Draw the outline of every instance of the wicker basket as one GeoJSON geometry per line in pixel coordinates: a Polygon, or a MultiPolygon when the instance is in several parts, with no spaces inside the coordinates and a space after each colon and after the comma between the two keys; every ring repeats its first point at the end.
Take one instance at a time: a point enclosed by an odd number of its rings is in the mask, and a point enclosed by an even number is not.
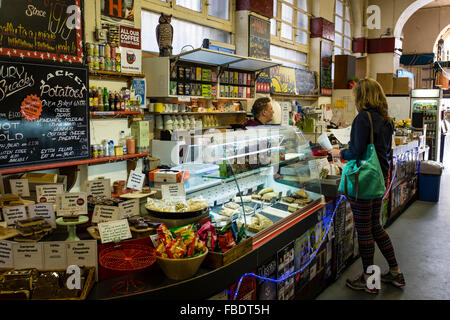
{"type": "Polygon", "coordinates": [[[184,280],[189,278],[193,276],[197,272],[208,253],[208,249],[204,253],[198,256],[192,258],[178,259],[171,259],[167,258],[157,257],[157,261],[160,267],[168,278],[174,280],[184,280]]]}

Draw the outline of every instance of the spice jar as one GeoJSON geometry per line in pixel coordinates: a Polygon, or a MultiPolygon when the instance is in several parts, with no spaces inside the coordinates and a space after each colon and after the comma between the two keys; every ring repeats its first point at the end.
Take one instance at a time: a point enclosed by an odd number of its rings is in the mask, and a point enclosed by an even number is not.
{"type": "Polygon", "coordinates": [[[127,153],[130,154],[135,154],[135,139],[132,137],[128,137],[126,141],[127,147],[127,153]]]}

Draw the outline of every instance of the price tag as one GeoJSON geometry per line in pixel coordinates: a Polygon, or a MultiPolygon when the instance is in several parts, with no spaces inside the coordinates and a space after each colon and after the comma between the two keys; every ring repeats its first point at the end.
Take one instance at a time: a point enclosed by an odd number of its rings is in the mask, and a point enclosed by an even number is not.
{"type": "Polygon", "coordinates": [[[54,228],[56,228],[54,205],[51,203],[38,203],[40,204],[31,205],[27,206],[28,211],[29,215],[30,218],[34,217],[38,217],[43,218],[54,228]]]}
{"type": "Polygon", "coordinates": [[[38,185],[36,186],[36,190],[37,202],[42,203],[48,202],[52,202],[52,203],[56,202],[56,196],[57,194],[61,194],[64,192],[64,188],[62,184],[50,184],[46,185],[38,185]]]}
{"type": "Polygon", "coordinates": [[[150,238],[152,242],[154,247],[157,248],[159,244],[159,238],[158,234],[152,234],[154,235],[150,235],[150,238]]]}
{"type": "Polygon", "coordinates": [[[14,268],[18,269],[29,268],[43,269],[43,243],[15,243],[13,246],[14,268]]]}
{"type": "Polygon", "coordinates": [[[21,205],[20,206],[16,206],[3,208],[3,212],[4,218],[8,226],[12,226],[13,225],[17,223],[15,222],[22,220],[27,219],[27,214],[25,206],[21,205]]]}
{"type": "Polygon", "coordinates": [[[4,240],[0,242],[0,268],[13,268],[13,255],[12,257],[13,251],[13,242],[12,242],[4,240]]]}
{"type": "Polygon", "coordinates": [[[134,190],[137,190],[142,191],[142,187],[144,183],[145,179],[145,174],[140,173],[133,170],[130,173],[129,180],[128,178],[127,188],[134,190]]]}
{"type": "Polygon", "coordinates": [[[181,184],[169,184],[163,185],[161,186],[162,198],[164,200],[185,200],[186,198],[186,193],[184,184],[179,183],[181,184]]]}
{"type": "Polygon", "coordinates": [[[97,240],[87,240],[83,241],[73,242],[66,243],[67,265],[89,266],[93,266],[97,267],[97,240]]]}
{"type": "Polygon", "coordinates": [[[56,200],[57,216],[75,216],[85,214],[87,214],[87,197],[85,192],[78,193],[67,193],[59,194],[56,196],[56,200]]]}
{"type": "Polygon", "coordinates": [[[92,197],[101,197],[103,196],[107,198],[111,198],[111,180],[109,179],[96,179],[98,180],[88,181],[86,182],[86,186],[87,198],[89,199],[92,197]]]}
{"type": "Polygon", "coordinates": [[[179,96],[178,99],[179,102],[189,102],[191,101],[191,97],[189,96],[179,96]]]}
{"type": "Polygon", "coordinates": [[[99,233],[100,235],[102,244],[105,243],[120,241],[126,239],[128,239],[132,237],[128,222],[129,221],[125,219],[121,219],[123,220],[119,220],[101,223],[98,224],[99,233]]]}
{"type": "Polygon", "coordinates": [[[67,253],[66,249],[65,242],[44,242],[44,269],[48,270],[55,269],[67,269],[67,253]]]}
{"type": "Polygon", "coordinates": [[[117,220],[121,219],[120,215],[120,211],[119,207],[114,206],[96,205],[93,212],[92,221],[94,223],[99,223],[117,220]]]}
{"type": "Polygon", "coordinates": [[[11,189],[11,193],[21,196],[25,197],[29,197],[30,195],[28,179],[11,179],[10,182],[11,189]]]}
{"type": "Polygon", "coordinates": [[[125,201],[121,203],[118,205],[119,211],[119,219],[127,218],[132,216],[139,215],[139,200],[137,199],[133,199],[131,200],[125,201]]]}

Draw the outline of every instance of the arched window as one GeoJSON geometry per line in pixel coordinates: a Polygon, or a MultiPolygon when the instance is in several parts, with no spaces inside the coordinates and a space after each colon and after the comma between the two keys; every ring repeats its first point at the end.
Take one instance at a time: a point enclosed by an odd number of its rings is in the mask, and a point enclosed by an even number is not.
{"type": "Polygon", "coordinates": [[[337,55],[345,54],[350,55],[352,54],[352,42],[351,19],[351,13],[350,6],[348,0],[335,0],[335,43],[334,54],[337,55]]]}

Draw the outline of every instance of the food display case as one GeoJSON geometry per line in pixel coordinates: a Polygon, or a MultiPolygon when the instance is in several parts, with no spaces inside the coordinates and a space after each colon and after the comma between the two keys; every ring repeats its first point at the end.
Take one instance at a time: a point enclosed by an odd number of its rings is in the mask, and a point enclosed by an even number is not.
{"type": "Polygon", "coordinates": [[[282,225],[322,202],[321,188],[318,169],[310,148],[308,141],[298,129],[293,127],[265,126],[246,130],[227,132],[212,132],[193,137],[183,164],[172,169],[189,171],[189,178],[185,183],[186,197],[190,199],[204,198],[209,204],[209,212],[215,225],[219,227],[226,224],[231,220],[236,220],[239,227],[245,225],[248,234],[253,237],[254,244],[282,225]]]}

